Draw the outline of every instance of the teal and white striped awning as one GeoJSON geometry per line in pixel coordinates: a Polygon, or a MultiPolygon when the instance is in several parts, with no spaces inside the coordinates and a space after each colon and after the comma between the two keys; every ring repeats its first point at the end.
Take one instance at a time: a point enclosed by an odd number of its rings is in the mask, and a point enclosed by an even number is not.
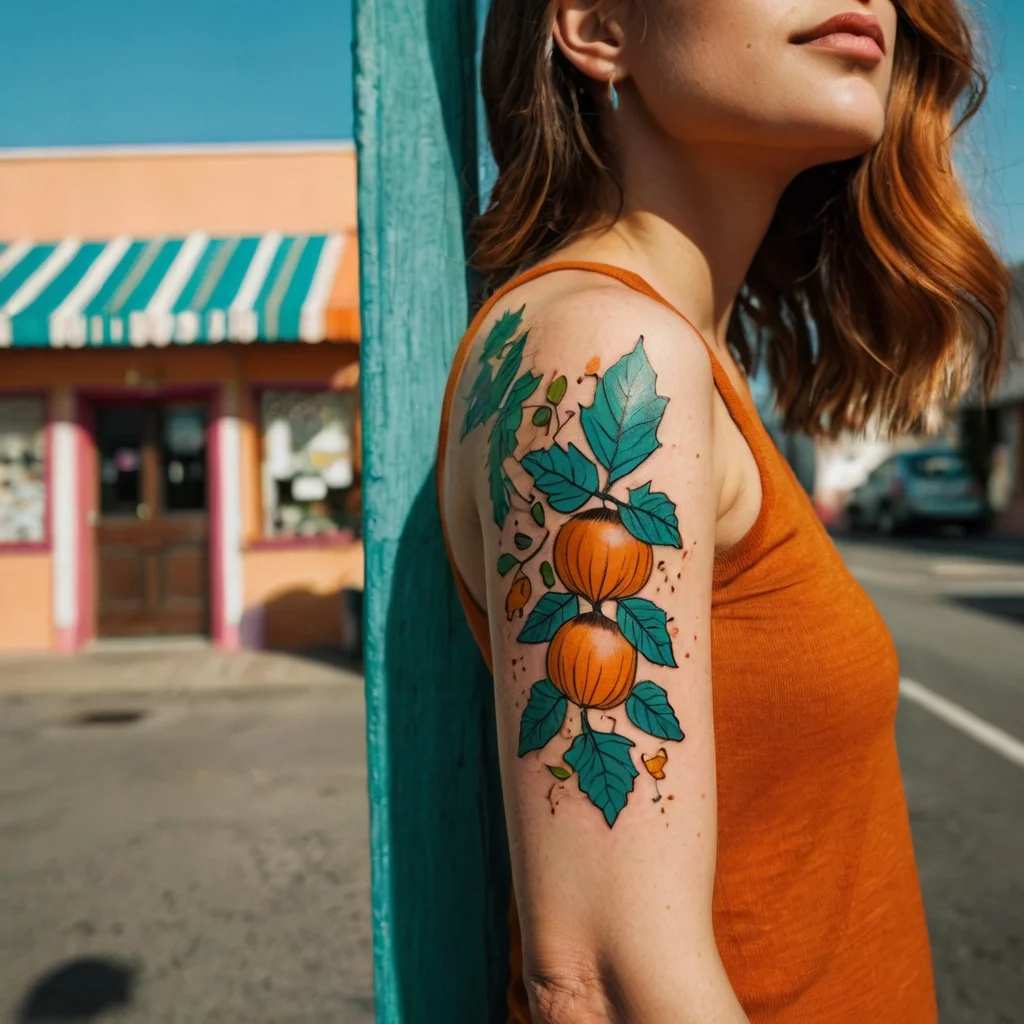
{"type": "Polygon", "coordinates": [[[134,346],[224,342],[356,340],[358,333],[355,240],[344,234],[286,236],[278,233],[217,238],[196,232],[183,238],[138,239],[122,235],[107,241],[85,241],[71,237],[55,243],[16,242],[0,244],[0,346],[47,347],[134,346]]]}

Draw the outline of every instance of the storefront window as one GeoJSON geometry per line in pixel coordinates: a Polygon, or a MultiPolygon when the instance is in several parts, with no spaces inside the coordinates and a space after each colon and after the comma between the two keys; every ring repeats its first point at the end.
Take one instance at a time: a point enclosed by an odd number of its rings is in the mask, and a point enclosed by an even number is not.
{"type": "Polygon", "coordinates": [[[46,498],[44,457],[45,449],[45,401],[39,397],[0,397],[0,543],[38,543],[44,541],[46,498]]]}
{"type": "Polygon", "coordinates": [[[261,394],[260,409],[263,444],[262,478],[265,536],[272,538],[295,538],[333,536],[339,540],[355,538],[359,533],[361,515],[354,457],[354,432],[357,398],[353,391],[312,393],[276,390],[261,394]]]}

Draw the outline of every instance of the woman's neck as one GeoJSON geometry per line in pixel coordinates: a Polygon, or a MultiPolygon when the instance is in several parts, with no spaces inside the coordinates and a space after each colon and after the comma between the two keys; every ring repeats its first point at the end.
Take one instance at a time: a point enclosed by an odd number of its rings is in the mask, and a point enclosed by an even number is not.
{"type": "Polygon", "coordinates": [[[667,299],[684,312],[711,344],[724,352],[726,331],[735,300],[755,255],[769,227],[780,197],[795,173],[790,169],[768,165],[764,149],[740,151],[736,146],[706,145],[685,148],[674,142],[671,148],[630,139],[622,177],[624,202],[621,215],[586,232],[559,252],[558,258],[581,258],[613,263],[640,274],[667,299]]]}

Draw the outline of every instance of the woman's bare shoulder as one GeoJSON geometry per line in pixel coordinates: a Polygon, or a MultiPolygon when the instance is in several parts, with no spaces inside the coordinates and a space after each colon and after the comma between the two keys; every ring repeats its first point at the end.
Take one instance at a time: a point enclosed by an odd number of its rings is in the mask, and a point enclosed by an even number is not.
{"type": "Polygon", "coordinates": [[[620,349],[625,344],[643,335],[648,350],[672,368],[696,374],[694,383],[710,388],[714,386],[706,348],[697,331],[685,320],[662,303],[615,280],[580,271],[563,271],[526,282],[505,294],[481,324],[471,345],[480,353],[510,328],[518,336],[525,334],[527,347],[534,357],[549,365],[560,362],[568,367],[620,349]]]}

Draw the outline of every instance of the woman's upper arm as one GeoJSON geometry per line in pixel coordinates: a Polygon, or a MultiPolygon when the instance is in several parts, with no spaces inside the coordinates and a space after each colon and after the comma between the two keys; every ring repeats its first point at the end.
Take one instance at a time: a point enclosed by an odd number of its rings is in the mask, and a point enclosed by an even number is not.
{"type": "Polygon", "coordinates": [[[738,1011],[715,952],[711,915],[716,839],[715,767],[710,666],[710,610],[716,500],[713,469],[713,384],[708,358],[698,338],[684,323],[643,298],[624,300],[620,290],[602,287],[531,320],[531,308],[504,310],[467,373],[462,414],[483,528],[502,773],[526,969],[542,1020],[557,1017],[539,1004],[546,999],[612,999],[632,1019],[710,1020],[699,1006],[738,1011]]]}

